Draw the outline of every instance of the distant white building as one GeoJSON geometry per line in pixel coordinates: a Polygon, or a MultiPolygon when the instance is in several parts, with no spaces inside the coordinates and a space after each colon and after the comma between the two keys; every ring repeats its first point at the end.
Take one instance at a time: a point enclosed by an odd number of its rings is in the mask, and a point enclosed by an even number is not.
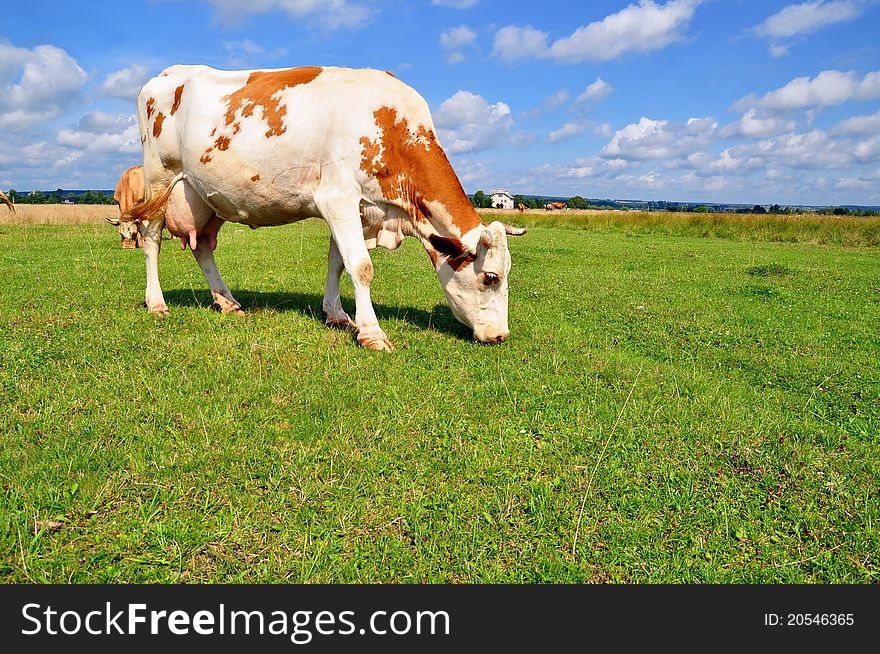
{"type": "Polygon", "coordinates": [[[505,190],[499,190],[493,190],[490,196],[492,208],[501,209],[514,209],[514,199],[512,195],[505,190]]]}

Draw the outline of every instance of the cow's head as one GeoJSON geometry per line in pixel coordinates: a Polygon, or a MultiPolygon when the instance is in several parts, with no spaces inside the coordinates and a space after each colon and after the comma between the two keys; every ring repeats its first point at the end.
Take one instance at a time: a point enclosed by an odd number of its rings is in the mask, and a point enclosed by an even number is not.
{"type": "Polygon", "coordinates": [[[113,218],[107,218],[108,222],[117,226],[118,232],[122,240],[122,247],[125,249],[133,249],[137,247],[138,221],[123,221],[118,217],[113,218]]]}
{"type": "Polygon", "coordinates": [[[474,339],[484,343],[500,343],[508,337],[508,279],[511,266],[511,258],[507,240],[507,233],[520,234],[526,231],[509,228],[500,222],[496,221],[481,228],[475,250],[468,250],[461,241],[432,235],[430,242],[438,252],[435,263],[435,269],[452,312],[458,320],[473,330],[474,339]]]}

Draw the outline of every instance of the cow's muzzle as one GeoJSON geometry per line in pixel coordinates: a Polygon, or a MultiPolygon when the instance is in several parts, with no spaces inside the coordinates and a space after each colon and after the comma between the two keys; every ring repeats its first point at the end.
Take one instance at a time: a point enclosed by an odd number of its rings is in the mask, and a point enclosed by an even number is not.
{"type": "Polygon", "coordinates": [[[486,344],[499,344],[505,341],[509,336],[509,331],[501,331],[482,329],[474,329],[474,338],[481,343],[486,344]]]}

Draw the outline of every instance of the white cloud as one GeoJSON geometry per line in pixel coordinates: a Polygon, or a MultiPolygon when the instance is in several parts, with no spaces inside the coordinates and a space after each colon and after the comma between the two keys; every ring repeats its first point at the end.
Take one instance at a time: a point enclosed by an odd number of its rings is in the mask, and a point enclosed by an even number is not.
{"type": "Polygon", "coordinates": [[[631,163],[622,159],[605,159],[594,156],[577,159],[573,164],[557,165],[546,164],[532,169],[530,172],[549,181],[561,178],[584,179],[617,179],[630,167],[631,163]]]}
{"type": "Polygon", "coordinates": [[[462,25],[442,32],[439,41],[441,46],[445,49],[456,49],[468,45],[473,45],[476,39],[476,33],[464,25],[462,25]]]}
{"type": "Polygon", "coordinates": [[[769,17],[760,24],[751,29],[756,35],[774,38],[785,38],[814,32],[820,29],[837,23],[851,21],[861,15],[867,6],[867,3],[853,0],[837,0],[831,1],[815,0],[815,1],[789,5],[769,17]]]}
{"type": "Polygon", "coordinates": [[[851,71],[845,72],[834,70],[826,70],[820,72],[815,78],[803,77],[796,78],[780,88],[770,92],[759,98],[754,94],[742,98],[733,104],[732,108],[738,111],[746,111],[751,108],[758,108],[774,111],[791,111],[816,107],[825,107],[838,105],[851,100],[867,100],[880,97],[880,70],[869,73],[859,81],[857,74],[851,71]]]}
{"type": "Polygon", "coordinates": [[[360,29],[368,25],[375,12],[365,5],[351,3],[347,0],[250,0],[244,3],[237,0],[201,0],[214,7],[216,20],[226,25],[241,23],[247,16],[278,11],[284,12],[292,21],[299,23],[305,19],[307,25],[328,30],[346,29],[353,30],[360,29]]]}
{"type": "Polygon", "coordinates": [[[474,183],[483,183],[490,177],[492,173],[484,163],[480,161],[468,160],[461,160],[456,163],[455,170],[457,176],[463,185],[468,185],[474,183]]]}
{"type": "Polygon", "coordinates": [[[778,58],[789,55],[789,51],[788,47],[783,45],[777,44],[771,44],[768,49],[772,57],[778,58]]]}
{"type": "Polygon", "coordinates": [[[520,59],[525,59],[546,56],[547,48],[547,34],[530,26],[521,27],[513,26],[506,26],[501,28],[496,32],[493,43],[493,54],[503,60],[510,62],[520,59]]]}
{"type": "Polygon", "coordinates": [[[796,125],[793,121],[771,116],[760,116],[757,110],[753,108],[747,111],[739,120],[729,124],[720,130],[719,135],[723,138],[727,138],[739,136],[748,137],[765,137],[793,131],[796,125]]]}
{"type": "Polygon", "coordinates": [[[758,157],[750,156],[746,153],[738,153],[732,148],[727,148],[717,155],[702,151],[691,154],[683,160],[676,162],[669,162],[668,168],[686,167],[694,169],[694,174],[702,177],[722,175],[744,176],[764,166],[764,161],[758,157]]]}
{"type": "Polygon", "coordinates": [[[638,123],[629,125],[615,132],[610,141],[600,152],[600,156],[633,160],[662,159],[672,159],[690,154],[706,147],[710,142],[718,124],[711,118],[691,118],[684,124],[671,123],[665,120],[653,120],[643,116],[638,123]]]}
{"type": "MultiPolygon", "coordinates": [[[[790,133],[763,140],[757,143],[731,147],[731,154],[740,157],[758,157],[768,165],[781,165],[798,169],[846,169],[852,166],[855,158],[853,144],[849,141],[835,141],[822,131],[815,129],[805,133],[790,133]]],[[[871,152],[867,150],[862,153],[862,159],[867,160],[871,159],[871,152]]]]}
{"type": "Polygon", "coordinates": [[[284,48],[277,48],[271,51],[256,43],[247,38],[242,41],[226,41],[223,45],[228,54],[227,62],[232,66],[244,68],[250,66],[255,60],[260,61],[278,59],[285,56],[288,51],[284,48]]]}
{"type": "Polygon", "coordinates": [[[579,134],[586,130],[588,126],[584,123],[576,122],[567,122],[559,130],[552,131],[548,134],[547,141],[549,143],[553,143],[570,138],[579,134]]]}
{"type": "Polygon", "coordinates": [[[567,89],[560,89],[559,91],[543,100],[538,107],[524,113],[523,115],[530,118],[534,118],[543,113],[551,111],[561,106],[570,98],[570,94],[567,89]]]}
{"type": "Polygon", "coordinates": [[[598,103],[613,92],[613,87],[598,76],[595,81],[586,87],[586,89],[575,99],[575,104],[598,103]]]}
{"type": "Polygon", "coordinates": [[[443,102],[433,114],[434,121],[438,129],[440,140],[446,152],[450,154],[460,154],[485,149],[511,140],[511,132],[514,122],[508,105],[503,102],[490,104],[483,97],[464,90],[460,90],[443,102]]]}
{"type": "Polygon", "coordinates": [[[467,47],[474,47],[476,40],[476,33],[464,25],[442,31],[439,41],[442,48],[446,51],[445,58],[446,63],[450,65],[462,62],[466,59],[465,55],[460,51],[460,48],[467,47]]]}
{"type": "Polygon", "coordinates": [[[835,135],[846,134],[876,134],[880,133],[880,111],[870,115],[854,116],[843,120],[832,129],[831,134],[835,135]]]}
{"type": "Polygon", "coordinates": [[[663,48],[682,39],[700,0],[671,0],[664,5],[658,5],[651,0],[642,0],[637,4],[631,4],[622,10],[603,19],[579,28],[570,36],[557,40],[550,46],[548,54],[559,61],[569,63],[577,63],[585,61],[606,61],[615,59],[629,52],[647,52],[663,48]]]}
{"type": "Polygon", "coordinates": [[[609,138],[612,134],[612,127],[610,123],[604,122],[596,127],[594,131],[597,136],[609,138]]]}
{"type": "Polygon", "coordinates": [[[868,197],[877,198],[880,187],[880,170],[876,170],[856,177],[844,177],[837,180],[834,184],[834,188],[838,190],[861,190],[869,192],[868,197]]]}
{"type": "Polygon", "coordinates": [[[860,163],[871,163],[880,161],[880,136],[874,136],[874,137],[858,142],[853,150],[853,154],[856,161],[860,163]]]}
{"type": "Polygon", "coordinates": [[[65,50],[49,45],[42,45],[30,50],[0,43],[0,111],[0,129],[18,131],[49,120],[56,117],[77,99],[87,79],[86,73],[65,50]]]}
{"type": "Polygon", "coordinates": [[[495,36],[493,54],[506,61],[531,58],[551,58],[561,63],[579,63],[585,61],[607,61],[616,59],[630,52],[643,53],[657,50],[684,39],[686,30],[701,0],[670,0],[664,5],[659,5],[652,0],[639,0],[638,4],[631,4],[618,12],[579,28],[570,35],[557,40],[548,46],[548,34],[532,27],[505,26],[499,29],[495,36]]]}
{"type": "Polygon", "coordinates": [[[148,68],[144,65],[136,64],[108,74],[98,89],[98,95],[114,97],[126,100],[135,100],[141,88],[150,77],[148,68]]]}
{"type": "Polygon", "coordinates": [[[76,125],[59,131],[57,135],[57,141],[59,145],[75,148],[82,152],[119,153],[136,153],[141,151],[140,136],[136,118],[132,115],[112,114],[97,111],[85,114],[76,125]]]}

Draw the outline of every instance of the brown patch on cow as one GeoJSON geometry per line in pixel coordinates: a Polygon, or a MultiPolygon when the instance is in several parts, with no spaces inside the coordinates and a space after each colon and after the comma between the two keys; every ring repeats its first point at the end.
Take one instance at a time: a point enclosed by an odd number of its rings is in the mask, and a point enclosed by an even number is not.
{"type": "Polygon", "coordinates": [[[473,264],[476,259],[476,254],[468,252],[463,256],[449,259],[449,264],[456,273],[463,268],[473,264]]]}
{"type": "Polygon", "coordinates": [[[370,261],[363,261],[357,266],[356,277],[363,285],[369,286],[372,281],[374,272],[373,267],[370,261]]]}
{"type": "Polygon", "coordinates": [[[213,150],[213,147],[208,147],[203,155],[200,159],[200,163],[206,164],[212,160],[210,154],[213,150]]]}
{"type": "Polygon", "coordinates": [[[394,75],[389,71],[386,70],[385,72],[390,76],[396,79],[395,75],[394,75]]]}
{"type": "Polygon", "coordinates": [[[228,149],[230,142],[230,138],[225,136],[220,136],[216,139],[215,144],[217,150],[224,151],[228,149]]]}
{"type": "Polygon", "coordinates": [[[212,137],[216,134],[217,128],[215,127],[211,132],[209,136],[212,137]]]}
{"type": "MultiPolygon", "coordinates": [[[[457,272],[468,265],[472,264],[476,259],[476,255],[468,251],[460,240],[436,235],[430,235],[429,241],[439,254],[448,257],[448,262],[455,272],[457,272]]],[[[428,254],[431,255],[430,249],[428,254]]]]}
{"type": "Polygon", "coordinates": [[[436,269],[439,256],[437,252],[432,248],[426,246],[426,251],[430,258],[435,269],[436,269]]]}
{"type": "Polygon", "coordinates": [[[441,202],[452,217],[452,222],[463,234],[482,224],[444,152],[440,146],[433,131],[421,125],[411,130],[405,117],[398,119],[397,110],[391,107],[385,106],[373,112],[379,132],[377,143],[366,137],[361,137],[362,155],[360,169],[377,180],[385,198],[390,200],[399,199],[408,205],[408,211],[413,218],[427,220],[433,217],[427,209],[427,202],[441,202]]]}
{"type": "Polygon", "coordinates": [[[229,102],[224,122],[227,126],[233,123],[236,114],[240,109],[242,117],[250,117],[258,105],[262,111],[262,116],[269,128],[265,134],[266,138],[283,134],[286,130],[283,121],[287,108],[277,95],[280,91],[311,82],[323,71],[322,67],[311,66],[271,72],[252,72],[243,87],[223,99],[229,102]]]}
{"type": "Polygon", "coordinates": [[[144,144],[146,140],[146,136],[142,136],[141,139],[141,143],[144,144]]]}
{"type": "Polygon", "coordinates": [[[233,135],[237,134],[240,130],[240,122],[235,122],[233,125],[232,129],[232,133],[233,135]]]}
{"type": "Polygon", "coordinates": [[[261,178],[259,174],[257,174],[251,177],[251,181],[254,182],[259,181],[261,178]]]}
{"type": "Polygon", "coordinates": [[[417,196],[415,200],[417,207],[422,214],[427,218],[431,218],[432,214],[427,206],[421,196],[417,196]]]}
{"type": "Polygon", "coordinates": [[[148,120],[149,120],[153,112],[155,103],[156,101],[154,97],[149,97],[146,103],[146,116],[148,120]]]}
{"type": "Polygon", "coordinates": [[[156,139],[160,136],[164,119],[164,116],[162,112],[158,112],[156,116],[155,121],[153,125],[153,135],[156,139]]]}
{"type": "Polygon", "coordinates": [[[179,85],[175,90],[172,106],[170,111],[170,115],[174,115],[178,109],[180,104],[181,100],[182,93],[184,89],[184,85],[179,85]]]}

